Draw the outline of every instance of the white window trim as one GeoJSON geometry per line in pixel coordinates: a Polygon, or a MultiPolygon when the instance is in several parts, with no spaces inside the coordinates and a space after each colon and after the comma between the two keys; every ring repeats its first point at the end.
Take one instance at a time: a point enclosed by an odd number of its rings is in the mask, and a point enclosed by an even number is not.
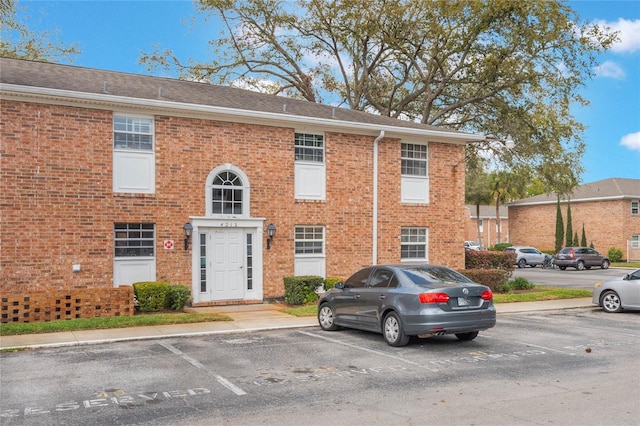
{"type": "Polygon", "coordinates": [[[419,229],[425,231],[425,239],[424,243],[420,242],[421,243],[413,242],[402,242],[402,234],[401,232],[400,239],[400,252],[401,262],[409,262],[422,261],[429,262],[429,227],[411,226],[403,226],[401,230],[408,229],[419,229]],[[424,245],[425,253],[425,258],[402,258],[402,245],[424,245]]]}
{"type": "MultiPolygon", "coordinates": [[[[400,166],[401,172],[401,202],[408,204],[429,204],[430,192],[430,187],[429,172],[430,168],[429,159],[429,154],[430,148],[428,143],[409,140],[402,140],[400,147],[400,156],[401,162],[400,166]],[[402,160],[406,158],[402,156],[402,145],[406,144],[426,146],[426,160],[418,159],[417,160],[426,162],[426,176],[402,174],[402,160]],[[421,189],[416,192],[416,188],[421,189]]],[[[412,161],[417,159],[411,158],[412,161]]]]}
{"type": "Polygon", "coordinates": [[[229,163],[226,163],[213,169],[207,177],[205,187],[205,215],[208,217],[250,217],[250,184],[247,175],[238,167],[229,163]],[[242,187],[235,187],[243,190],[242,203],[242,215],[236,215],[214,214],[212,209],[213,197],[212,192],[214,179],[219,173],[229,171],[235,173],[242,181],[242,187]]]}
{"type": "Polygon", "coordinates": [[[112,187],[114,193],[155,194],[155,156],[156,146],[155,123],[155,117],[151,115],[143,115],[117,112],[113,112],[112,117],[111,147],[113,156],[112,161],[113,168],[112,187]],[[114,123],[116,117],[121,117],[142,118],[151,120],[152,150],[146,150],[119,148],[115,148],[115,136],[114,123]],[[130,161],[134,161],[138,164],[147,163],[149,174],[148,179],[142,187],[129,186],[125,183],[123,183],[121,178],[125,172],[119,166],[121,161],[127,159],[130,161]]]}
{"type": "Polygon", "coordinates": [[[302,134],[322,136],[323,140],[323,162],[300,160],[294,159],[294,191],[296,200],[309,200],[322,201],[326,200],[326,171],[327,149],[327,142],[325,133],[321,131],[306,129],[295,129],[293,141],[295,156],[295,134],[302,134]]]}
{"type": "Polygon", "coordinates": [[[295,257],[300,258],[326,258],[326,227],[323,225],[294,225],[294,253],[295,257]],[[298,228],[322,228],[322,240],[321,238],[322,246],[322,253],[295,253],[295,243],[299,241],[321,241],[316,239],[312,240],[304,239],[306,240],[297,240],[295,237],[297,227],[298,228]]]}

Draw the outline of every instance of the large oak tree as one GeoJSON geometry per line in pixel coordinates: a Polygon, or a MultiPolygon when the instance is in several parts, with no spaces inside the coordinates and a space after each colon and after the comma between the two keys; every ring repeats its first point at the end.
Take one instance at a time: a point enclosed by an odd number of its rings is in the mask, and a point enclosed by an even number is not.
{"type": "Polygon", "coordinates": [[[605,29],[589,24],[579,24],[579,18],[569,5],[561,1],[541,0],[516,1],[506,0],[444,1],[422,0],[299,0],[295,2],[275,0],[199,0],[199,10],[224,26],[221,36],[209,42],[215,49],[210,62],[179,59],[171,50],[160,50],[142,55],[141,63],[170,70],[184,78],[206,80],[219,84],[236,84],[315,102],[327,102],[346,107],[453,129],[487,134],[503,140],[509,134],[518,142],[515,149],[507,152],[502,144],[489,142],[469,147],[467,156],[493,157],[498,168],[513,168],[514,164],[526,165],[530,174],[541,178],[548,192],[565,192],[578,184],[582,170],[579,163],[585,147],[581,139],[583,126],[571,113],[572,106],[588,104],[580,95],[581,86],[592,77],[597,54],[609,47],[616,37],[605,29]]]}

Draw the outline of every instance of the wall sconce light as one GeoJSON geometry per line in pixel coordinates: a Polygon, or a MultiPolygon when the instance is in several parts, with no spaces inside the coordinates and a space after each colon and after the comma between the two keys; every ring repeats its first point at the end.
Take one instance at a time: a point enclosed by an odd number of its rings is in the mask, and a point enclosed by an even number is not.
{"type": "Polygon", "coordinates": [[[267,227],[267,233],[268,237],[267,242],[267,249],[268,251],[271,247],[271,243],[276,233],[276,227],[271,222],[267,227]]]}
{"type": "Polygon", "coordinates": [[[184,224],[183,228],[185,237],[184,240],[184,251],[188,250],[189,242],[189,240],[192,235],[193,230],[193,226],[188,222],[184,224]]]}

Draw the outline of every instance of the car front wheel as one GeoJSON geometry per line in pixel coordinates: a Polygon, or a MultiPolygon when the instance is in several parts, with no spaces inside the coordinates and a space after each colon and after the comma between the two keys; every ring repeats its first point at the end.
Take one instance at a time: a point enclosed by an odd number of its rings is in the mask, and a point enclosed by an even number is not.
{"type": "Polygon", "coordinates": [[[391,312],[385,316],[383,323],[383,335],[387,343],[391,346],[397,347],[404,346],[409,342],[409,337],[404,333],[401,321],[397,313],[391,312]]]}
{"type": "Polygon", "coordinates": [[[478,336],[478,331],[474,331],[474,332],[461,333],[457,333],[456,336],[460,341],[470,341],[474,339],[478,336]]]}
{"type": "Polygon", "coordinates": [[[622,311],[621,301],[617,293],[611,290],[605,292],[601,297],[601,305],[604,311],[610,313],[617,313],[622,311]]]}
{"type": "Polygon", "coordinates": [[[610,265],[610,264],[609,260],[603,260],[602,265],[601,263],[601,268],[604,269],[608,269],[610,265]]]}
{"type": "Polygon", "coordinates": [[[576,267],[576,269],[581,271],[585,269],[585,265],[583,261],[578,261],[576,267]]]}
{"type": "Polygon", "coordinates": [[[566,266],[559,266],[559,269],[563,271],[566,270],[566,266]]]}
{"type": "Polygon", "coordinates": [[[338,327],[335,323],[334,313],[331,307],[328,303],[323,303],[320,307],[318,311],[318,321],[321,328],[326,331],[334,331],[338,329],[338,327]]]}

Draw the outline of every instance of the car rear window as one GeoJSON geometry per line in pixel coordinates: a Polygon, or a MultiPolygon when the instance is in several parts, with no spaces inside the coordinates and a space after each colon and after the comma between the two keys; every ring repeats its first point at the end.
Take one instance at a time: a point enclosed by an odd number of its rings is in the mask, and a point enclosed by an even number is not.
{"type": "Polygon", "coordinates": [[[457,272],[447,268],[427,267],[419,267],[415,268],[410,268],[404,269],[405,274],[407,275],[412,282],[418,285],[426,285],[439,282],[450,282],[471,283],[473,282],[463,275],[457,272]]]}

